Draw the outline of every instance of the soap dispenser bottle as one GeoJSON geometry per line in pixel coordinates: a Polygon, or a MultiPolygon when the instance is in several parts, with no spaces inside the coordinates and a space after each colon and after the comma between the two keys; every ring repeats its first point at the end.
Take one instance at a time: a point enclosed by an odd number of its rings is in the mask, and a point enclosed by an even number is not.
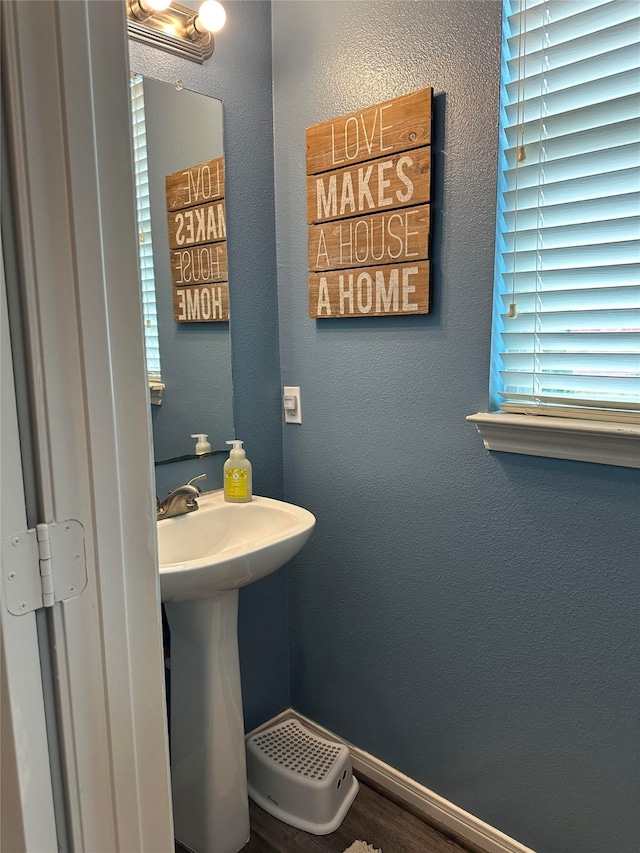
{"type": "Polygon", "coordinates": [[[224,500],[230,502],[248,502],[252,500],[252,467],[243,448],[243,441],[234,440],[225,442],[233,446],[229,458],[224,465],[224,500]]]}
{"type": "Polygon", "coordinates": [[[203,455],[212,451],[211,445],[208,441],[208,434],[192,434],[191,437],[198,439],[195,448],[195,455],[203,455]]]}

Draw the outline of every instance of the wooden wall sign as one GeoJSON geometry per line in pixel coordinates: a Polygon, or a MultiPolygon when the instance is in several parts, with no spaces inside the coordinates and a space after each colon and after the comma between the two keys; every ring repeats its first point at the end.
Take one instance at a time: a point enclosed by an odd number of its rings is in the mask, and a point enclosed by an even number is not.
{"type": "Polygon", "coordinates": [[[308,128],[306,132],[308,251],[309,275],[309,310],[311,318],[377,316],[429,313],[429,266],[432,88],[427,88],[351,114],[308,128]]]}
{"type": "Polygon", "coordinates": [[[228,279],[225,202],[224,159],[218,158],[166,176],[166,196],[173,291],[174,319],[178,322],[210,322],[229,321],[228,279]]]}

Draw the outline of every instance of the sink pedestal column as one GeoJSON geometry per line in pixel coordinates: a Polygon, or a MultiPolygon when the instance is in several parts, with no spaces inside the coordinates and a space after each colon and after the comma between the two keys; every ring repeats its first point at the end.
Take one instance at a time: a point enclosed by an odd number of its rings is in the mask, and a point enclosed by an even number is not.
{"type": "Polygon", "coordinates": [[[237,632],[238,589],[208,598],[165,604],[171,635],[171,768],[175,833],[176,839],[195,853],[236,853],[248,842],[250,833],[244,733],[237,632]]]}

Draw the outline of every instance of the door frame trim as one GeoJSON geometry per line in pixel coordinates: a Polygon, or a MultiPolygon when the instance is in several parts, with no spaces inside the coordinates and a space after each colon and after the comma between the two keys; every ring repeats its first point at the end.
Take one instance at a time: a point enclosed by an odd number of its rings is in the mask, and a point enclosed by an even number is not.
{"type": "Polygon", "coordinates": [[[85,528],[88,586],[79,598],[53,605],[49,628],[57,693],[56,711],[70,849],[96,851],[172,851],[173,839],[156,546],[151,434],[138,272],[128,90],[128,55],[123,3],[52,0],[43,2],[3,3],[3,71],[23,309],[30,405],[32,449],[36,472],[36,522],[77,518],[85,528]]]}

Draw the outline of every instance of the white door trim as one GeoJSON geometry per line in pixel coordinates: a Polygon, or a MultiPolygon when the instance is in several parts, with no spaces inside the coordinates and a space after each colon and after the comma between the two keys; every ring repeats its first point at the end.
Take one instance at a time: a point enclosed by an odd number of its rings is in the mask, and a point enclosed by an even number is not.
{"type": "MultiPolygon", "coordinates": [[[[0,798],[0,850],[21,853],[31,850],[56,850],[56,831],[46,732],[45,714],[35,612],[19,616],[12,615],[5,607],[4,570],[0,582],[0,753],[1,757],[0,798]]],[[[0,382],[2,387],[0,421],[0,542],[27,528],[22,470],[5,289],[4,265],[0,240],[0,382]]]]}
{"type": "Polygon", "coordinates": [[[3,53],[17,233],[21,261],[25,335],[30,358],[30,397],[40,522],[75,518],[84,524],[88,585],[80,597],[53,606],[52,624],[59,736],[71,848],[95,853],[131,850],[153,853],[172,852],[173,843],[154,512],[152,454],[138,273],[128,98],[128,58],[123,4],[99,0],[28,2],[3,3],[3,53]]]}

